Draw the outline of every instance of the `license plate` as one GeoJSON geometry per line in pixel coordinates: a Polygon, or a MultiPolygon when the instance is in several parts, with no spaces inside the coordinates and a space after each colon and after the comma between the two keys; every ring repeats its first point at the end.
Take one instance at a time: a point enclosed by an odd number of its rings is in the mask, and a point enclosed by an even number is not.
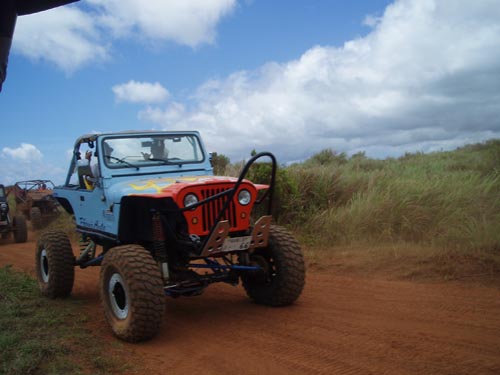
{"type": "Polygon", "coordinates": [[[226,238],[223,245],[222,251],[226,252],[242,250],[246,250],[250,247],[251,241],[252,236],[242,236],[244,237],[226,238]]]}

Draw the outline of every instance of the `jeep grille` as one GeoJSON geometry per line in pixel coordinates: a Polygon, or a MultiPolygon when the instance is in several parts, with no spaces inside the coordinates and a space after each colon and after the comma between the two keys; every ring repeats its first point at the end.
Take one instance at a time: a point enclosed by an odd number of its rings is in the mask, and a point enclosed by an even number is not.
{"type": "MultiPolygon", "coordinates": [[[[225,203],[228,198],[228,195],[227,195],[210,202],[202,206],[203,224],[203,230],[206,231],[210,230],[215,223],[218,215],[223,208],[225,203]]],[[[237,227],[237,221],[236,208],[233,201],[229,204],[228,209],[224,213],[221,220],[228,220],[231,227],[237,227]]],[[[223,192],[229,190],[226,188],[211,188],[209,189],[203,189],[201,192],[202,199],[206,199],[212,196],[223,192]]]]}

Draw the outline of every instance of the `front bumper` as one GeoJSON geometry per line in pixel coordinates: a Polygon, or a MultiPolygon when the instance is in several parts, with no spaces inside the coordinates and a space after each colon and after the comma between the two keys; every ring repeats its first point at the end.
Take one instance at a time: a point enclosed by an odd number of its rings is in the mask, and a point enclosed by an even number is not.
{"type": "Polygon", "coordinates": [[[262,216],[254,224],[251,234],[248,236],[230,237],[230,223],[226,220],[219,222],[206,240],[202,250],[198,257],[222,256],[229,253],[245,251],[252,252],[257,248],[267,247],[268,242],[272,216],[262,216]]]}

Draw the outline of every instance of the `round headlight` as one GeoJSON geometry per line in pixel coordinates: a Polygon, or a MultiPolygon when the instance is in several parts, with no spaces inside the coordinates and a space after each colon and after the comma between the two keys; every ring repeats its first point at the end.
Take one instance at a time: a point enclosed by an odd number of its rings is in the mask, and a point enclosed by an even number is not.
{"type": "Polygon", "coordinates": [[[245,189],[242,189],[238,194],[238,201],[241,205],[245,206],[249,204],[251,201],[251,195],[249,191],[245,189]]]}
{"type": "Polygon", "coordinates": [[[199,201],[197,196],[195,194],[191,193],[189,194],[187,194],[184,198],[184,206],[187,207],[191,206],[195,204],[199,201]]]}
{"type": "Polygon", "coordinates": [[[8,207],[8,205],[7,204],[2,202],[0,205],[0,210],[3,211],[7,211],[8,207]]]}

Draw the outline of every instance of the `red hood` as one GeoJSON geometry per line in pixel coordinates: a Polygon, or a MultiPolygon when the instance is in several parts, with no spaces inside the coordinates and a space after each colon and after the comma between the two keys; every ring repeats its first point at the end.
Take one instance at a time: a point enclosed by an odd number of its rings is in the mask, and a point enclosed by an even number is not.
{"type": "MultiPolygon", "coordinates": [[[[186,188],[202,185],[205,185],[235,184],[238,179],[233,177],[219,176],[184,176],[186,177],[168,178],[163,178],[155,179],[155,178],[130,181],[120,184],[127,185],[120,188],[126,188],[126,189],[129,196],[150,196],[159,198],[168,197],[175,197],[181,191],[186,188]]],[[[253,185],[258,190],[263,190],[268,188],[268,185],[258,184],[253,184],[247,180],[243,180],[244,183],[253,185]]]]}

